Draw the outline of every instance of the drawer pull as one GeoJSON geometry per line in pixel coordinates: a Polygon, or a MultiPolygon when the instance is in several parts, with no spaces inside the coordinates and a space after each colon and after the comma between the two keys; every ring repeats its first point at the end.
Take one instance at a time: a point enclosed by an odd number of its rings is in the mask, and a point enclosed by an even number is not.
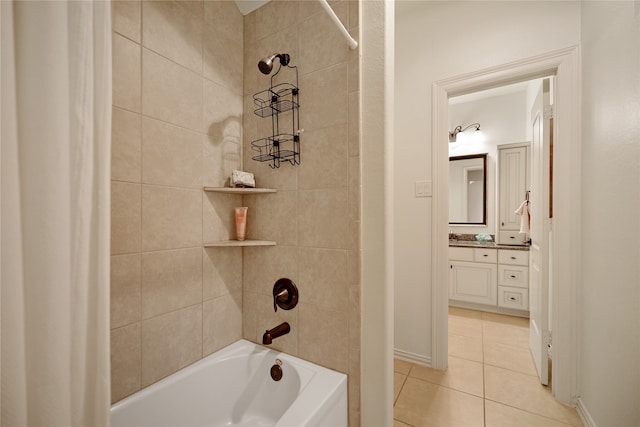
{"type": "Polygon", "coordinates": [[[516,278],[516,276],[514,275],[510,275],[510,278],[516,278]]]}
{"type": "Polygon", "coordinates": [[[483,254],[483,257],[488,257],[488,254],[483,254]]]}
{"type": "Polygon", "coordinates": [[[516,260],[516,257],[513,256],[509,257],[513,260],[516,260]]]}
{"type": "Polygon", "coordinates": [[[513,236],[508,237],[511,239],[515,239],[515,237],[513,236]]]}
{"type": "Polygon", "coordinates": [[[508,298],[510,299],[509,300],[513,301],[517,301],[517,297],[512,296],[508,298]]]}

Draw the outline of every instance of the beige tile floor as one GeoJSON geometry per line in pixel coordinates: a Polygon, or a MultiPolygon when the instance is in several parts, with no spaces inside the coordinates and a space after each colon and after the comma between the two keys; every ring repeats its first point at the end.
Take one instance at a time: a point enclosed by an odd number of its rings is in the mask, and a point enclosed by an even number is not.
{"type": "Polygon", "coordinates": [[[556,401],[551,395],[549,387],[542,386],[539,382],[528,347],[528,319],[451,307],[449,311],[449,368],[444,372],[396,359],[394,365],[394,427],[443,427],[447,426],[478,427],[544,427],[579,426],[583,425],[575,410],[556,401]]]}

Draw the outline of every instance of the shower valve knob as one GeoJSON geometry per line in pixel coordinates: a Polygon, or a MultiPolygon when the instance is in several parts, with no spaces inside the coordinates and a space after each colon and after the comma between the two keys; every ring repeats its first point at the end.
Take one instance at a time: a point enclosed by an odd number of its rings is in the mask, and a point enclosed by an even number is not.
{"type": "Polygon", "coordinates": [[[292,310],[297,304],[299,295],[298,290],[294,282],[287,278],[281,278],[276,281],[273,288],[274,308],[274,312],[279,307],[284,310],[292,310]]]}

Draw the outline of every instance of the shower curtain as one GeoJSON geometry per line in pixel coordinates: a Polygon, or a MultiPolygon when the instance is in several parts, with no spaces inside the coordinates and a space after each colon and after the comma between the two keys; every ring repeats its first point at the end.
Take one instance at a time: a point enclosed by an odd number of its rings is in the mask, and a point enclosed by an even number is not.
{"type": "Polygon", "coordinates": [[[111,124],[111,36],[110,5],[109,1],[1,1],[0,5],[1,37],[1,168],[0,233],[1,237],[0,348],[1,392],[1,426],[108,426],[110,398],[109,351],[110,130],[111,124]]]}

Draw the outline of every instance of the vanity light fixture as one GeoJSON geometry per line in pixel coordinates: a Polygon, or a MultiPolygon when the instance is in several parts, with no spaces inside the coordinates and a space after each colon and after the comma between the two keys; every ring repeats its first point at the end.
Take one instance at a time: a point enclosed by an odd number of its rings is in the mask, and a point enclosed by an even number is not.
{"type": "Polygon", "coordinates": [[[464,136],[464,132],[472,128],[474,129],[474,135],[480,136],[480,123],[473,123],[463,128],[461,125],[456,126],[453,131],[449,131],[449,142],[452,143],[456,142],[460,142],[461,137],[464,136]]]}

